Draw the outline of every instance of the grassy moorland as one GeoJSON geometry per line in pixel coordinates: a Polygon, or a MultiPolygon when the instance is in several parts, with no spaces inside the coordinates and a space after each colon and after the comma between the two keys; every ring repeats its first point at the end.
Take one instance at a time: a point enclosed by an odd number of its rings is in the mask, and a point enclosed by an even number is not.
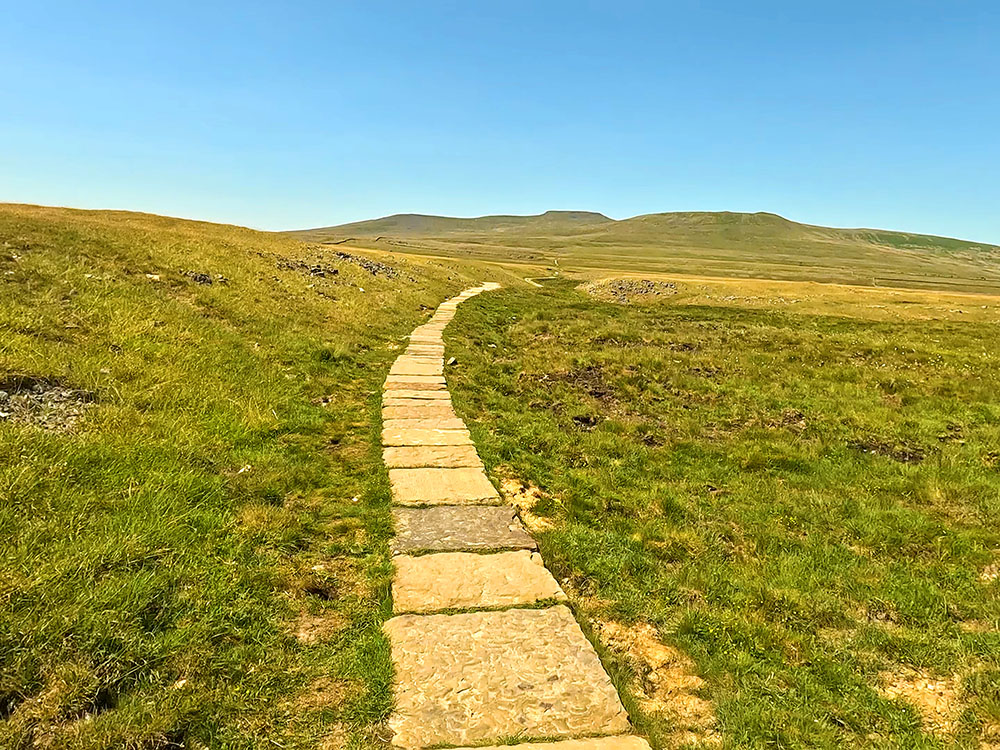
{"type": "Polygon", "coordinates": [[[445,337],[459,364],[448,374],[457,407],[471,425],[480,451],[497,480],[514,478],[529,488],[527,520],[540,540],[541,551],[606,650],[633,714],[658,749],[686,744],[740,748],[996,748],[1000,741],[1000,298],[735,281],[687,282],[643,305],[601,301],[558,279],[534,290],[507,289],[461,309],[445,337]]]}
{"type": "Polygon", "coordinates": [[[0,748],[358,747],[378,744],[379,726],[389,707],[390,664],[379,624],[388,615],[387,484],[376,447],[379,386],[402,338],[448,294],[502,273],[450,263],[340,254],[251,230],[135,214],[1,205],[0,215],[0,457],[0,748]]]}
{"type": "Polygon", "coordinates": [[[806,280],[865,285],[1000,293],[1000,246],[939,237],[869,229],[839,229],[798,223],[770,213],[684,212],[643,215],[616,221],[597,213],[553,211],[537,216],[490,216],[468,219],[415,215],[399,215],[363,222],[291,233],[302,239],[445,257],[508,261],[548,266],[548,272],[572,270],[589,273],[612,270],[767,279],[806,280]]]}

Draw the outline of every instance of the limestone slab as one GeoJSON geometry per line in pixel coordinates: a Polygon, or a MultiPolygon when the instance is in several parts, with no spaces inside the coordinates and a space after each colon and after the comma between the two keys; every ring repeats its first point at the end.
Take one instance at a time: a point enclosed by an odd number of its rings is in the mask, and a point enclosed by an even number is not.
{"type": "MultiPolygon", "coordinates": [[[[633,735],[611,737],[595,737],[540,743],[523,743],[516,745],[517,750],[650,750],[650,746],[644,738],[633,735]]],[[[476,748],[458,748],[455,750],[510,750],[510,745],[481,747],[476,748]]]]}
{"type": "Polygon", "coordinates": [[[386,377],[385,387],[419,388],[443,389],[447,388],[445,378],[441,375],[425,375],[403,374],[392,373],[386,377]]]}
{"type": "Polygon", "coordinates": [[[413,428],[404,426],[390,429],[382,428],[382,446],[417,446],[421,445],[432,446],[461,445],[472,444],[471,436],[467,429],[443,429],[413,428]]]}
{"type": "Polygon", "coordinates": [[[498,492],[481,469],[473,468],[401,468],[389,470],[389,478],[392,490],[392,502],[399,505],[472,504],[499,503],[500,499],[498,492]]]}
{"type": "Polygon", "coordinates": [[[592,647],[565,605],[537,610],[518,609],[451,615],[402,615],[388,620],[384,627],[390,641],[395,673],[396,708],[389,720],[394,745],[404,748],[420,748],[441,744],[471,744],[519,735],[562,738],[584,735],[621,734],[629,731],[629,721],[615,690],[592,647]]]}
{"type": "Polygon", "coordinates": [[[392,419],[383,421],[383,430],[419,429],[458,430],[465,430],[465,423],[459,418],[454,415],[450,417],[420,417],[404,419],[392,419]]]}
{"type": "Polygon", "coordinates": [[[440,362],[443,358],[435,354],[413,353],[407,351],[402,354],[394,361],[393,365],[410,364],[432,364],[440,362]]]}
{"type": "Polygon", "coordinates": [[[450,395],[448,391],[444,389],[431,389],[411,388],[404,385],[397,387],[398,386],[387,387],[383,394],[383,405],[401,405],[397,403],[389,403],[390,401],[395,402],[402,400],[417,399],[450,400],[450,395]]]}
{"type": "Polygon", "coordinates": [[[383,461],[388,468],[421,468],[426,467],[449,468],[460,468],[464,467],[482,469],[482,464],[473,444],[456,446],[391,446],[383,448],[383,461]]]}
{"type": "Polygon", "coordinates": [[[536,545],[517,517],[514,509],[509,506],[436,506],[420,508],[393,508],[396,535],[390,544],[394,553],[408,553],[420,551],[440,551],[523,549],[536,550],[536,545]]]}
{"type": "Polygon", "coordinates": [[[392,587],[394,612],[438,612],[449,609],[490,608],[530,604],[550,599],[565,600],[566,596],[549,571],[544,567],[541,556],[536,552],[521,550],[488,554],[469,552],[445,552],[420,556],[401,555],[394,558],[396,571],[392,587]]]}
{"type": "Polygon", "coordinates": [[[440,418],[454,418],[456,415],[450,403],[441,403],[434,401],[422,401],[417,405],[391,406],[383,407],[381,414],[383,420],[440,418]]]}
{"type": "Polygon", "coordinates": [[[423,361],[415,359],[408,359],[404,360],[398,360],[390,367],[390,376],[398,375],[419,376],[431,376],[440,377],[443,373],[443,362],[439,359],[432,361],[423,361]]]}

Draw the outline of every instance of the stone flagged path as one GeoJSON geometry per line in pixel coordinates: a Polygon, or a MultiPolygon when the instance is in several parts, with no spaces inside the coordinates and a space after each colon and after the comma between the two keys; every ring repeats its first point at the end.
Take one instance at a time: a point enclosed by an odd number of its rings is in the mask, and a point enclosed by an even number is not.
{"type": "Polygon", "coordinates": [[[408,347],[390,369],[383,396],[383,459],[389,471],[396,536],[392,546],[396,573],[392,589],[394,613],[400,613],[385,623],[395,669],[395,709],[389,721],[395,747],[411,750],[439,746],[508,742],[512,737],[524,738],[523,750],[650,750],[644,739],[626,734],[631,728],[625,710],[596,653],[565,604],[565,594],[545,566],[535,544],[510,505],[504,505],[483,468],[465,424],[454,414],[444,378],[443,330],[462,301],[500,285],[484,283],[442,304],[429,322],[413,330],[408,347]]]}
{"type": "Polygon", "coordinates": [[[537,546],[518,520],[514,509],[509,506],[455,506],[448,505],[423,508],[397,508],[393,511],[396,533],[392,546],[394,554],[433,551],[524,549],[535,550],[537,546]]]}
{"type": "Polygon", "coordinates": [[[486,476],[482,468],[448,468],[425,467],[389,469],[389,476],[394,502],[399,505],[454,505],[500,503],[500,498],[498,492],[486,476]]]}
{"type": "Polygon", "coordinates": [[[482,464],[473,444],[457,446],[409,446],[387,447],[383,448],[383,458],[385,465],[389,468],[410,468],[433,467],[458,468],[465,467],[482,468],[482,464]]]}
{"type": "Polygon", "coordinates": [[[567,737],[628,732],[630,725],[616,693],[594,650],[565,605],[539,610],[518,609],[450,615],[402,615],[386,622],[396,669],[396,710],[389,721],[397,746],[419,748],[440,744],[465,744],[498,739],[521,734],[527,737],[567,737]]]}
{"type": "Polygon", "coordinates": [[[522,550],[483,554],[472,552],[449,552],[414,557],[403,555],[395,558],[396,575],[393,587],[394,611],[398,613],[413,612],[433,612],[452,609],[489,608],[529,604],[550,599],[566,600],[566,596],[543,564],[539,554],[522,550]]]}

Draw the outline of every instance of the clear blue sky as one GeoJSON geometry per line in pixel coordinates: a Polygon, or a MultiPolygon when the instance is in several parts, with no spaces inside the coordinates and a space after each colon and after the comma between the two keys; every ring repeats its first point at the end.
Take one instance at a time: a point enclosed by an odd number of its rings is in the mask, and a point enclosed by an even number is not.
{"type": "Polygon", "coordinates": [[[444,214],[537,213],[552,208],[598,210],[617,218],[667,210],[767,210],[812,223],[921,231],[1000,243],[1000,1],[672,2],[430,2],[103,2],[38,0],[5,4],[0,62],[0,201],[132,209],[279,229],[325,225],[405,211],[444,214]]]}

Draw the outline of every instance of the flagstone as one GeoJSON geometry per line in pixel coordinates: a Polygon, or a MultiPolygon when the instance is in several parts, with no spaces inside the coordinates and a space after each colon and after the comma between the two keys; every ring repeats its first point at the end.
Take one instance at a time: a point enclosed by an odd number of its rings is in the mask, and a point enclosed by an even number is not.
{"type": "Polygon", "coordinates": [[[383,460],[387,468],[422,468],[426,467],[447,468],[475,468],[482,469],[482,463],[473,444],[455,446],[399,446],[383,448],[383,460]]]}
{"type": "Polygon", "coordinates": [[[443,418],[451,418],[456,416],[451,403],[442,403],[435,401],[423,401],[418,405],[395,406],[383,407],[381,415],[384,420],[443,418]]]}
{"type": "Polygon", "coordinates": [[[446,389],[446,382],[443,375],[426,375],[395,373],[390,373],[387,377],[385,383],[386,388],[391,386],[395,387],[416,388],[446,389]]]}
{"type": "Polygon", "coordinates": [[[399,387],[394,386],[386,388],[383,397],[383,405],[403,405],[397,402],[401,401],[405,402],[416,399],[433,400],[445,400],[450,401],[450,393],[445,389],[415,388],[410,387],[410,384],[400,384],[399,387]]]}
{"type": "Polygon", "coordinates": [[[404,427],[390,429],[382,428],[382,442],[384,446],[431,445],[443,446],[472,444],[471,436],[467,429],[437,429],[404,427]]]}
{"type": "Polygon", "coordinates": [[[518,519],[515,510],[509,506],[435,506],[418,508],[393,508],[396,535],[390,544],[394,554],[422,551],[498,550],[505,549],[536,549],[537,545],[518,519]]]}
{"type": "Polygon", "coordinates": [[[432,416],[419,418],[391,419],[383,420],[383,430],[422,429],[453,430],[465,430],[465,422],[453,414],[451,417],[432,416]]]}
{"type": "Polygon", "coordinates": [[[496,504],[500,502],[500,497],[497,491],[483,471],[477,468],[401,468],[389,470],[389,474],[393,503],[400,505],[469,504],[496,504]]]}
{"type": "Polygon", "coordinates": [[[442,357],[435,354],[429,354],[409,352],[404,350],[404,353],[399,355],[394,362],[394,365],[408,363],[433,364],[441,361],[442,357]]]}
{"type": "Polygon", "coordinates": [[[440,377],[443,372],[443,363],[439,358],[432,361],[423,361],[416,359],[404,359],[400,358],[390,367],[390,376],[431,376],[440,377]]]}
{"type": "Polygon", "coordinates": [[[548,570],[544,567],[541,556],[536,552],[521,550],[489,554],[470,552],[445,552],[420,556],[399,555],[393,559],[396,571],[392,586],[394,612],[433,612],[451,609],[490,608],[530,604],[551,599],[565,600],[566,596],[548,570]]]}
{"type": "MultiPolygon", "coordinates": [[[[591,737],[587,738],[538,743],[520,743],[516,745],[516,750],[651,750],[648,742],[643,738],[633,735],[605,737],[591,737]]],[[[511,745],[480,747],[475,748],[458,748],[455,750],[510,750],[511,745]]]]}
{"type": "Polygon", "coordinates": [[[629,731],[628,717],[599,658],[567,607],[559,605],[545,609],[517,609],[449,615],[400,615],[387,621],[384,627],[390,642],[395,672],[396,707],[389,720],[394,745],[404,748],[477,743],[520,735],[558,738],[594,734],[619,734],[629,731]]]}

